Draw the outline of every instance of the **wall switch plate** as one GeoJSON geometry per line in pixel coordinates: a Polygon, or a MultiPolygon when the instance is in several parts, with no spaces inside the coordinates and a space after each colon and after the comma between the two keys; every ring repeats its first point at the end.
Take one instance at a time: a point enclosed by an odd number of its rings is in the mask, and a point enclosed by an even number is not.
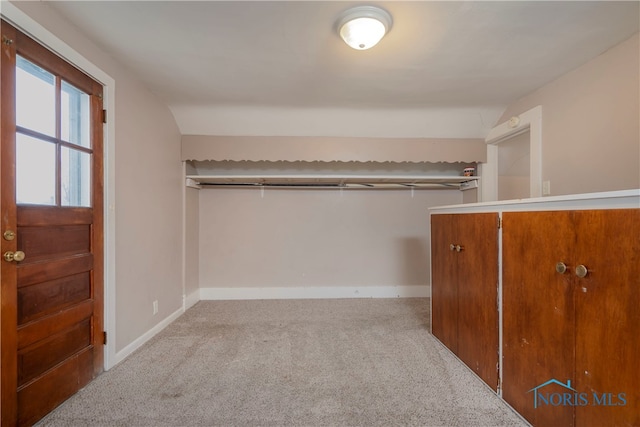
{"type": "Polygon", "coordinates": [[[156,300],[154,301],[153,302],[153,313],[155,316],[158,312],[158,301],[156,300]]]}
{"type": "Polygon", "coordinates": [[[551,195],[550,185],[550,181],[543,181],[542,191],[542,195],[544,196],[548,196],[551,195]]]}

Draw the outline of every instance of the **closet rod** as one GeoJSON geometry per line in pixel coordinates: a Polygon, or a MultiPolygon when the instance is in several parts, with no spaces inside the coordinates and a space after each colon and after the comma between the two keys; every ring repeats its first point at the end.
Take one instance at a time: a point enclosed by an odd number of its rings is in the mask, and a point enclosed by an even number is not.
{"type": "Polygon", "coordinates": [[[460,183],[391,183],[334,183],[259,183],[208,183],[205,182],[197,184],[202,187],[219,188],[290,188],[319,189],[362,189],[375,190],[422,189],[460,189],[460,183]]]}

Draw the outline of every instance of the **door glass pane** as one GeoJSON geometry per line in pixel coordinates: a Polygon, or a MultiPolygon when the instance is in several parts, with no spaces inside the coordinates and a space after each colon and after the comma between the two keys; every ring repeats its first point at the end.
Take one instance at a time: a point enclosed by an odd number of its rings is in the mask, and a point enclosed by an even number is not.
{"type": "Polygon", "coordinates": [[[55,145],[48,142],[17,133],[16,138],[16,196],[18,204],[30,204],[55,205],[56,165],[56,152],[55,145]]]}
{"type": "Polygon", "coordinates": [[[71,143],[85,147],[90,147],[90,116],[89,95],[78,89],[66,82],[62,80],[61,89],[61,116],[62,120],[61,127],[61,138],[71,143]]]}
{"type": "Polygon", "coordinates": [[[90,170],[91,155],[87,153],[65,147],[61,148],[61,206],[72,206],[87,207],[91,206],[91,175],[90,170]]]}
{"type": "Polygon", "coordinates": [[[55,79],[54,75],[25,59],[17,55],[16,82],[16,125],[33,130],[49,136],[55,136],[55,79]]]}

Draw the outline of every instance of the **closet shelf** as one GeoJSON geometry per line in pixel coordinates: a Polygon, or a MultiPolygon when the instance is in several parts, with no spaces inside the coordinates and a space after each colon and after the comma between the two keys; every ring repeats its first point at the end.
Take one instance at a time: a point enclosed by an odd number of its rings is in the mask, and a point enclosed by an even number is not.
{"type": "Polygon", "coordinates": [[[413,176],[357,175],[317,175],[302,174],[298,175],[275,175],[271,176],[259,175],[186,175],[187,179],[198,185],[205,186],[263,186],[286,187],[314,187],[325,188],[329,187],[350,188],[401,188],[405,187],[414,188],[449,188],[465,189],[465,187],[475,187],[479,177],[459,176],[413,176]]]}
{"type": "Polygon", "coordinates": [[[187,186],[220,187],[224,186],[243,187],[268,186],[272,187],[337,188],[356,188],[365,189],[369,188],[390,189],[397,188],[452,189],[462,189],[477,188],[478,176],[463,176],[464,169],[476,164],[460,163],[435,163],[423,162],[419,163],[369,162],[315,162],[225,161],[192,161],[186,163],[187,186]]]}

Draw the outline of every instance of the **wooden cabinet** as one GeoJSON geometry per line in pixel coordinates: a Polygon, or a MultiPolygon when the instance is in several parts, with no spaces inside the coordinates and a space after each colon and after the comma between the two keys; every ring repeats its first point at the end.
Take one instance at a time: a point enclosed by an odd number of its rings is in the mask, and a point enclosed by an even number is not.
{"type": "Polygon", "coordinates": [[[640,371],[638,365],[640,351],[640,209],[635,209],[527,212],[503,212],[502,240],[503,326],[503,398],[535,426],[640,426],[640,371]]]}
{"type": "Polygon", "coordinates": [[[432,292],[432,333],[453,352],[493,389],[497,391],[498,381],[497,367],[498,361],[498,314],[497,307],[498,285],[498,213],[480,213],[478,214],[440,214],[431,216],[432,292]]]}

